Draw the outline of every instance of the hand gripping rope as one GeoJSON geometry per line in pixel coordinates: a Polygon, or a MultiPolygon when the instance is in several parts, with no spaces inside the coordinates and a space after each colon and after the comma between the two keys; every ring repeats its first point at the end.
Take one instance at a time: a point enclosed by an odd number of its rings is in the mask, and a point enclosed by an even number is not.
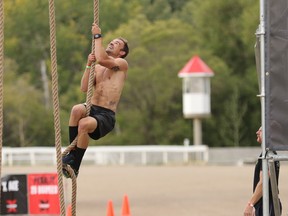
{"type": "MultiPolygon", "coordinates": [[[[69,153],[77,144],[77,136],[74,140],[65,150],[62,154],[61,151],[61,133],[59,108],[58,85],[57,65],[56,42],[56,36],[55,11],[54,0],[49,0],[49,12],[50,34],[50,41],[52,77],[52,93],[53,101],[54,119],[55,139],[55,143],[57,159],[58,189],[59,187],[60,201],[60,206],[61,216],[65,216],[65,205],[63,189],[63,179],[59,177],[62,176],[62,157],[69,153]]],[[[72,207],[72,216],[76,216],[76,199],[77,183],[75,174],[71,167],[67,166],[66,168],[70,175],[72,179],[72,199],[71,203],[72,207]]],[[[94,73],[95,67],[95,63],[93,63],[91,67],[91,72],[89,77],[89,81],[88,90],[86,98],[87,109],[86,116],[89,115],[91,107],[91,100],[92,94],[94,73]]],[[[98,24],[99,22],[99,0],[94,0],[94,22],[98,24]]],[[[94,51],[94,40],[92,40],[92,51],[94,51]]]]}

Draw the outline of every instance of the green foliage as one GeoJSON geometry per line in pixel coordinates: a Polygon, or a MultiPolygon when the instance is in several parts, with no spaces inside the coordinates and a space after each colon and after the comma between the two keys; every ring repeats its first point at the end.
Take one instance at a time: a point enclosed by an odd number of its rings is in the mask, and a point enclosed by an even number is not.
{"type": "Polygon", "coordinates": [[[258,2],[236,1],[229,0],[211,1],[204,1],[197,0],[188,2],[186,8],[180,16],[183,20],[190,21],[195,28],[195,33],[199,39],[199,46],[205,50],[209,50],[211,55],[218,58],[226,68],[220,68],[208,59],[206,62],[211,66],[215,73],[215,77],[212,78],[212,118],[204,122],[204,143],[209,143],[209,145],[222,146],[249,145],[255,141],[255,133],[260,121],[259,115],[260,111],[260,105],[258,99],[255,97],[258,89],[255,68],[254,52],[253,48],[255,39],[255,32],[258,22],[256,14],[258,14],[258,2]],[[231,111],[237,113],[238,117],[232,115],[231,111]],[[242,118],[242,124],[236,122],[242,118]],[[209,132],[209,136],[205,136],[205,131],[209,132]],[[214,133],[210,134],[213,129],[217,129],[214,133]],[[237,136],[232,134],[238,134],[237,136]]]}
{"type": "MultiPolygon", "coordinates": [[[[33,71],[39,64],[40,59],[44,59],[49,57],[49,34],[48,9],[46,12],[43,8],[47,8],[47,1],[28,1],[30,0],[15,1],[5,1],[5,32],[5,55],[10,58],[15,60],[19,65],[17,73],[21,74],[33,71]]],[[[31,77],[37,81],[37,78],[35,78],[33,73],[31,73],[31,77]]]]}
{"type": "Polygon", "coordinates": [[[138,0],[129,0],[128,2],[124,0],[106,0],[104,1],[99,1],[100,3],[99,12],[100,16],[99,21],[101,25],[101,29],[104,34],[109,31],[117,29],[121,25],[128,22],[130,20],[134,18],[139,13],[141,13],[141,5],[140,5],[138,0]]]}
{"type": "MultiPolygon", "coordinates": [[[[198,0],[116,0],[100,1],[99,13],[101,30],[104,36],[104,46],[113,38],[121,36],[128,39],[131,52],[127,58],[129,65],[128,77],[118,109],[115,131],[90,145],[134,145],[157,144],[182,144],[184,138],[192,139],[192,119],[184,119],[182,115],[182,80],[177,76],[178,72],[193,55],[197,54],[213,69],[215,76],[211,78],[211,117],[203,120],[203,141],[210,146],[245,146],[254,144],[255,132],[260,123],[260,103],[256,96],[258,89],[254,53],[255,31],[258,24],[258,2],[240,0],[236,2],[231,0],[206,1],[198,0]]],[[[45,108],[43,98],[43,87],[40,71],[40,61],[44,60],[50,74],[50,55],[48,1],[36,0],[5,0],[5,57],[4,126],[4,145],[16,146],[39,145],[54,145],[53,110],[45,108]]],[[[62,133],[64,146],[68,141],[68,122],[71,106],[86,101],[86,95],[80,92],[80,81],[88,55],[91,51],[91,25],[93,21],[93,1],[69,0],[71,1],[56,1],[57,52],[62,133]]]]}
{"type": "Polygon", "coordinates": [[[177,73],[182,67],[181,59],[186,59],[187,53],[191,52],[191,47],[193,47],[193,37],[190,37],[192,30],[189,25],[181,23],[178,19],[172,19],[168,21],[158,21],[152,24],[142,16],[139,16],[115,32],[111,38],[126,33],[129,37],[129,41],[133,41],[130,45],[132,51],[129,57],[130,67],[128,74],[128,79],[123,94],[118,113],[119,118],[118,123],[118,128],[120,128],[121,134],[117,136],[118,142],[123,139],[122,144],[135,144],[135,140],[140,144],[170,144],[179,142],[179,134],[174,132],[174,122],[182,122],[182,128],[187,128],[181,112],[181,105],[182,101],[181,96],[182,92],[181,81],[177,76],[177,73]],[[174,47],[177,40],[181,40],[185,46],[174,47]],[[125,137],[123,136],[131,136],[134,129],[140,133],[134,134],[135,139],[125,137]],[[174,31],[178,31],[179,35],[178,39],[174,36],[174,31]],[[185,51],[178,55],[175,62],[175,53],[180,53],[180,50],[185,51]],[[175,26],[174,30],[170,29],[169,26],[175,26]],[[142,22],[141,28],[137,23],[142,22]],[[143,31],[138,31],[140,27],[143,31]],[[128,29],[133,32],[127,32],[128,29]]]}
{"type": "Polygon", "coordinates": [[[53,137],[54,132],[52,114],[51,110],[45,109],[44,105],[43,97],[39,91],[29,84],[30,79],[29,74],[22,75],[17,77],[15,71],[17,66],[15,62],[11,61],[6,61],[8,62],[5,66],[6,72],[4,82],[4,93],[5,91],[4,100],[4,138],[3,140],[4,146],[29,146],[38,145],[40,146],[45,145],[45,146],[54,144],[53,137]]]}

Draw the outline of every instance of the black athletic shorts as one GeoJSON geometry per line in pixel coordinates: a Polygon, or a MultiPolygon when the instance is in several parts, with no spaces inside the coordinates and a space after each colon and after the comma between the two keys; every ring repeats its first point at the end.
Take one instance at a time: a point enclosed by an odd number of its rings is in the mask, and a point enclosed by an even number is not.
{"type": "Polygon", "coordinates": [[[103,137],[111,131],[112,131],[115,125],[115,112],[109,109],[103,107],[97,106],[92,104],[89,116],[90,116],[96,119],[97,121],[97,128],[91,133],[89,133],[89,135],[92,139],[97,140],[103,137]]]}

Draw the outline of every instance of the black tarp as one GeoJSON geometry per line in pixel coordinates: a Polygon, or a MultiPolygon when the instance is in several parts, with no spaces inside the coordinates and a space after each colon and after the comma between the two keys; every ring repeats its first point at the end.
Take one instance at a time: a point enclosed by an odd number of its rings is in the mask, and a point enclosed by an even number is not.
{"type": "Polygon", "coordinates": [[[265,6],[266,10],[265,19],[266,26],[265,27],[265,91],[265,110],[266,132],[266,147],[270,150],[288,150],[288,0],[268,0],[265,6]]]}

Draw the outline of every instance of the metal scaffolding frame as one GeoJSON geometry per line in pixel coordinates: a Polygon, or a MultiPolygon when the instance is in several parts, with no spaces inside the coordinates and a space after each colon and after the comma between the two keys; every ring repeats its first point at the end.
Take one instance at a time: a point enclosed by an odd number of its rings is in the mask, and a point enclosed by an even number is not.
{"type": "Polygon", "coordinates": [[[263,189],[263,216],[269,216],[269,177],[270,179],[275,216],[280,216],[280,205],[278,195],[279,193],[277,184],[277,180],[274,163],[276,161],[288,161],[288,155],[278,155],[272,152],[277,151],[288,150],[287,136],[284,129],[287,128],[287,121],[284,117],[287,106],[285,88],[286,75],[288,72],[288,51],[286,51],[288,46],[288,2],[285,0],[276,1],[266,0],[260,0],[260,23],[256,33],[256,41],[255,52],[259,86],[261,106],[261,120],[263,136],[262,137],[262,155],[260,159],[262,159],[263,189]]]}

